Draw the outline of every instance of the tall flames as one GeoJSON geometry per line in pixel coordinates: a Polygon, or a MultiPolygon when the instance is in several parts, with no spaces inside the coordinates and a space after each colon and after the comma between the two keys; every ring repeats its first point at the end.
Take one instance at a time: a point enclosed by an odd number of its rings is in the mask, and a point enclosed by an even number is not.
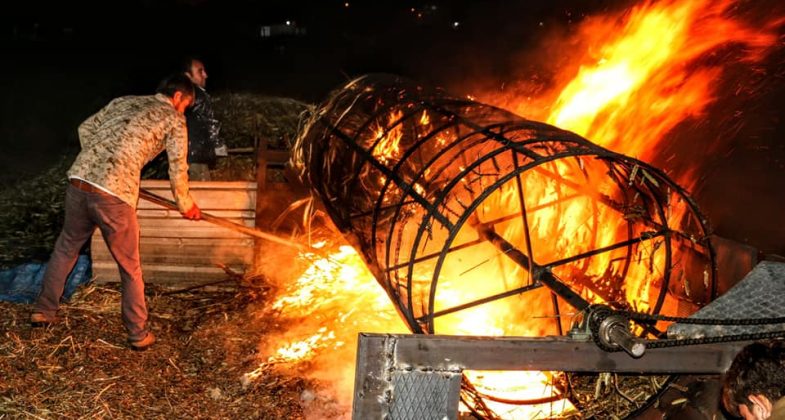
{"type": "MultiPolygon", "coordinates": [[[[752,62],[760,60],[767,49],[777,42],[776,36],[768,30],[749,26],[729,17],[736,5],[734,0],[691,0],[687,1],[651,2],[632,9],[622,30],[615,34],[600,22],[589,24],[583,33],[594,45],[602,45],[581,66],[577,74],[560,92],[547,121],[557,126],[577,133],[606,148],[647,161],[655,157],[660,143],[672,129],[685,120],[703,115],[707,107],[723,93],[715,91],[724,67],[733,56],[722,52],[723,48],[742,47],[737,59],[752,62]]],[[[679,180],[682,186],[689,187],[692,181],[686,177],[679,180]]]]}
{"type": "MultiPolygon", "coordinates": [[[[587,19],[578,32],[586,48],[554,81],[554,86],[537,102],[551,104],[532,110],[533,102],[492,92],[478,95],[481,101],[498,104],[531,119],[543,120],[583,136],[604,147],[648,162],[656,158],[659,145],[680,123],[705,114],[709,104],[721,99],[724,92],[717,91],[718,81],[727,65],[761,60],[777,41],[770,24],[753,26],[733,17],[736,1],[685,0],[646,2],[618,16],[606,16],[587,19]]],[[[271,308],[288,327],[284,333],[264,338],[262,353],[266,355],[262,368],[245,376],[253,380],[267,366],[283,364],[293,368],[307,365],[311,376],[336,386],[337,397],[348,405],[351,399],[356,341],[358,332],[403,332],[408,331],[386,295],[352,248],[341,244],[340,238],[334,238],[323,248],[325,256],[304,253],[298,258],[309,267],[295,280],[284,286],[271,308]]],[[[456,334],[493,335],[532,335],[557,334],[560,330],[559,322],[538,322],[539,328],[510,326],[503,306],[489,305],[440,318],[438,331],[456,334]]],[[[532,219],[533,233],[558,221],[563,237],[594,242],[594,248],[617,242],[616,230],[598,230],[603,223],[586,224],[587,218],[604,216],[581,214],[580,205],[561,207],[562,213],[576,212],[563,218],[546,210],[536,212],[532,219]]],[[[487,390],[499,390],[501,381],[509,381],[517,387],[512,399],[534,399],[553,396],[550,374],[537,372],[490,373],[474,372],[472,377],[487,390]]],[[[502,409],[505,417],[537,418],[572,409],[567,401],[502,409]]],[[[464,302],[461,286],[482,284],[459,279],[467,273],[443,273],[448,292],[440,292],[437,309],[453,307],[451,301],[464,302]],[[453,280],[459,287],[448,287],[453,280]]],[[[373,150],[376,159],[394,158],[401,132],[381,128],[375,131],[378,147],[373,150]]],[[[526,191],[535,193],[534,201],[540,203],[559,198],[551,186],[536,176],[523,182],[541,182],[540,187],[526,184],[526,191]]],[[[627,299],[645,311],[648,292],[643,272],[637,283],[626,289],[627,299]]],[[[475,256],[484,265],[471,275],[489,275],[488,270],[510,270],[510,266],[494,260],[497,254],[493,249],[487,257],[475,256]]],[[[501,189],[497,198],[486,202],[500,206],[513,201],[501,189]]],[[[533,294],[540,307],[552,298],[546,291],[533,294]]],[[[693,185],[687,170],[678,181],[687,188],[693,185]]],[[[419,123],[430,124],[430,117],[424,112],[419,123]]],[[[571,169],[555,165],[551,170],[557,173],[571,169]]],[[[391,126],[401,115],[389,115],[391,126]]],[[[486,216],[492,218],[495,209],[485,209],[486,216]]],[[[599,268],[609,265],[603,261],[594,260],[599,268]]],[[[546,237],[555,228],[549,228],[541,234],[546,237]]],[[[554,243],[549,247],[558,248],[565,244],[554,243]]],[[[499,216],[511,213],[498,210],[499,216]]]]}
{"type": "MultiPolygon", "coordinates": [[[[782,19],[773,19],[766,23],[753,26],[734,17],[740,6],[736,0],[671,0],[658,2],[646,1],[619,16],[600,16],[587,19],[581,26],[576,37],[583,48],[565,72],[557,72],[553,88],[540,94],[545,99],[535,100],[489,92],[478,97],[485,102],[495,103],[535,120],[541,120],[576,133],[608,149],[649,162],[656,157],[660,146],[670,132],[681,123],[705,114],[708,106],[725,95],[730,96],[736,93],[717,91],[723,71],[742,62],[750,64],[761,61],[778,43],[776,28],[782,24],[782,19]]],[[[695,179],[686,173],[676,181],[689,190],[695,179]]]]}

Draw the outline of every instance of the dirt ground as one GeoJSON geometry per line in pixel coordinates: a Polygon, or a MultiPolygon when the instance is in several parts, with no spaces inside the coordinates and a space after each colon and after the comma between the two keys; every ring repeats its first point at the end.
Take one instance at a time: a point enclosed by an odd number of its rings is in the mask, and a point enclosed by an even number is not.
{"type": "Polygon", "coordinates": [[[27,322],[31,305],[0,303],[0,418],[232,418],[295,419],[305,417],[301,396],[317,386],[305,379],[270,368],[262,368],[260,376],[251,381],[245,379],[245,374],[260,367],[258,348],[261,337],[275,326],[264,310],[267,288],[258,281],[255,286],[248,284],[211,290],[199,289],[177,293],[148,285],[147,290],[152,329],[158,337],[158,343],[143,353],[128,350],[119,311],[119,287],[115,284],[89,285],[80,289],[61,310],[59,322],[45,329],[32,329],[27,322]]]}

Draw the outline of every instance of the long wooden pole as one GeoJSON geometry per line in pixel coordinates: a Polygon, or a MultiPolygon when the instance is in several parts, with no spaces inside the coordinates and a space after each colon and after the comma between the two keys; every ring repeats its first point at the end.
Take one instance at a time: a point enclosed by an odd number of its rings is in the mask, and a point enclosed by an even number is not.
{"type": "MultiPolygon", "coordinates": [[[[201,216],[201,220],[211,223],[251,236],[280,244],[286,246],[292,247],[302,251],[308,250],[306,246],[284,238],[236,223],[221,217],[202,212],[201,216]]],[[[151,192],[145,189],[140,189],[140,197],[146,200],[172,210],[178,211],[177,205],[172,201],[151,192]]]]}

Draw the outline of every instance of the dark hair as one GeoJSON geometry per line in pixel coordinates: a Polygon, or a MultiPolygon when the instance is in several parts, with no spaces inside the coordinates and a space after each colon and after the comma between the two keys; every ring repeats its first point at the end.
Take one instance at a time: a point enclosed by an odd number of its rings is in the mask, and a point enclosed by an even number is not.
{"type": "Polygon", "coordinates": [[[161,93],[171,98],[172,98],[177,91],[181,92],[185,95],[193,97],[194,95],[194,85],[186,75],[179,73],[175,73],[162,80],[156,90],[156,93],[161,93]]]}
{"type": "Polygon", "coordinates": [[[739,404],[750,404],[748,396],[758,394],[763,395],[773,403],[785,395],[785,341],[773,341],[768,343],[754,343],[746,346],[736,355],[724,377],[723,386],[723,403],[726,409],[735,416],[739,416],[739,404]]]}
{"type": "Polygon", "coordinates": [[[199,57],[194,55],[190,55],[182,58],[181,62],[180,60],[179,70],[184,73],[190,73],[194,61],[199,61],[203,63],[203,60],[199,57]]]}

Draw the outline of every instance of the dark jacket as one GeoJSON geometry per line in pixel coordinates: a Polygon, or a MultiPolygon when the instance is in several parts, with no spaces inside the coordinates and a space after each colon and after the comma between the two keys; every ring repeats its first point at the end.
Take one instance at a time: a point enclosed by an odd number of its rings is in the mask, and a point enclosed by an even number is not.
{"type": "Polygon", "coordinates": [[[212,165],[216,162],[215,148],[219,147],[223,144],[219,138],[220,126],[219,121],[214,118],[211,99],[205,90],[197,86],[195,89],[195,96],[193,105],[186,112],[189,144],[188,149],[188,163],[203,163],[212,165]]]}

